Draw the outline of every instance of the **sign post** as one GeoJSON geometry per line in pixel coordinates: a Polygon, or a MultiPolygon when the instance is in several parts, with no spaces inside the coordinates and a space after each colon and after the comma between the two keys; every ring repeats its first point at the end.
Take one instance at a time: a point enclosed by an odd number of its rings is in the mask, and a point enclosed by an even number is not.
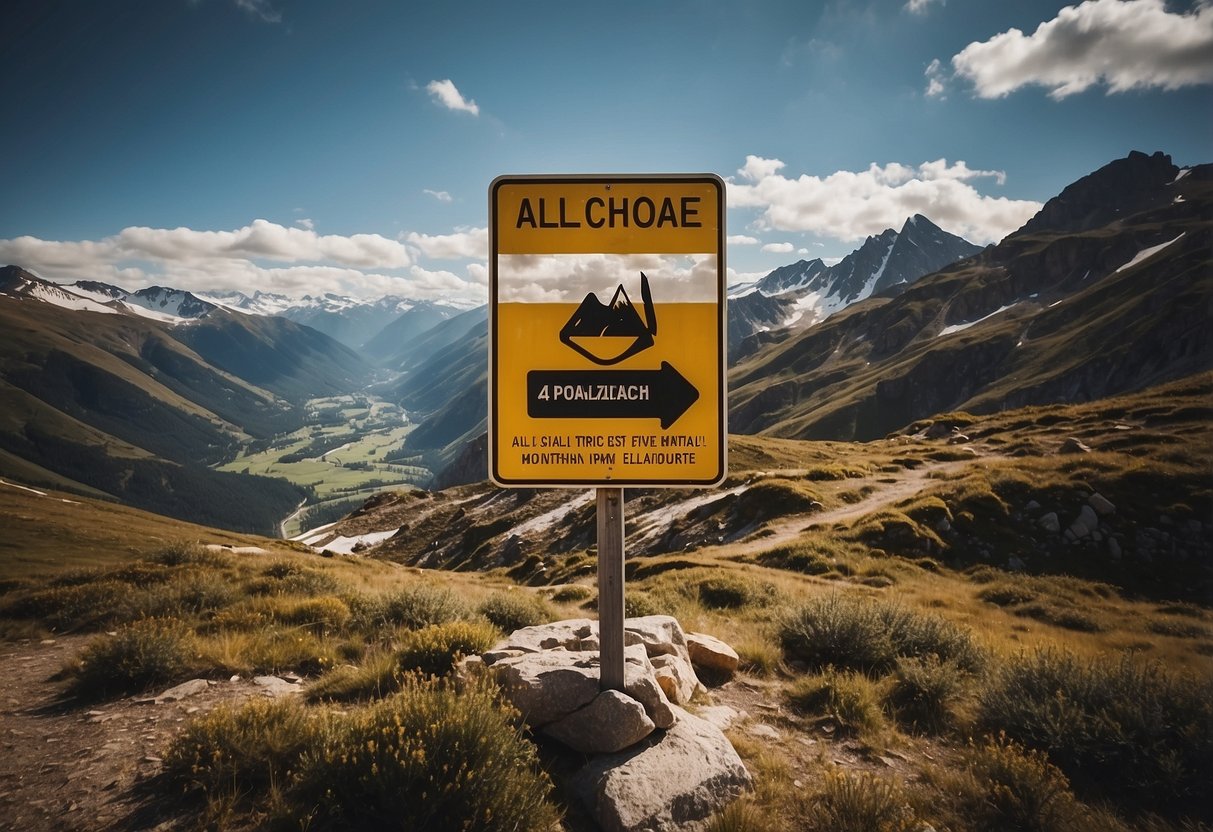
{"type": "Polygon", "coordinates": [[[623,487],[712,487],[726,475],[724,183],[718,176],[702,175],[501,176],[490,185],[490,261],[488,465],[491,480],[503,487],[575,487],[598,488],[599,606],[603,688],[623,687],[623,487]]]}

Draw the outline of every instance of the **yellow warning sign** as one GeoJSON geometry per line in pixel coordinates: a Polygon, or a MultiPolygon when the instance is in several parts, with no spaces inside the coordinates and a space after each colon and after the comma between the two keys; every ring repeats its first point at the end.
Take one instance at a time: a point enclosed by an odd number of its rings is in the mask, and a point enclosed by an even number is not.
{"type": "Polygon", "coordinates": [[[489,473],[502,486],[705,486],[718,484],[726,473],[724,183],[715,175],[505,176],[494,181],[490,189],[490,318],[489,473]]]}

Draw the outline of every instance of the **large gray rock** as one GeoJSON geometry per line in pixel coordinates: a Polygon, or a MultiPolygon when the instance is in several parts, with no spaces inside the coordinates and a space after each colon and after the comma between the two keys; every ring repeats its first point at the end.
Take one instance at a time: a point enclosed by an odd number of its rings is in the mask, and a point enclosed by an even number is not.
{"type": "Polygon", "coordinates": [[[625,635],[625,644],[633,643],[626,636],[631,635],[639,639],[644,645],[650,657],[663,654],[676,655],[689,660],[686,636],[680,624],[674,617],[666,615],[651,615],[625,619],[624,625],[625,635]]]}
{"type": "Polygon", "coordinates": [[[646,714],[644,706],[629,695],[609,689],[601,693],[588,705],[544,727],[543,732],[573,749],[585,753],[610,753],[619,751],[633,745],[648,736],[654,730],[655,724],[646,714]]]}
{"type": "Polygon", "coordinates": [[[502,689],[504,695],[521,713],[525,721],[533,727],[541,727],[564,717],[589,704],[599,694],[599,668],[596,654],[583,652],[573,653],[562,649],[525,654],[502,659],[490,665],[488,671],[502,689]]]}
{"type": "Polygon", "coordinates": [[[705,821],[751,786],[751,777],[724,734],[708,721],[677,709],[678,721],[669,731],[653,733],[648,740],[629,750],[596,758],[572,777],[573,790],[605,832],[688,832],[702,828],[705,821]]]}

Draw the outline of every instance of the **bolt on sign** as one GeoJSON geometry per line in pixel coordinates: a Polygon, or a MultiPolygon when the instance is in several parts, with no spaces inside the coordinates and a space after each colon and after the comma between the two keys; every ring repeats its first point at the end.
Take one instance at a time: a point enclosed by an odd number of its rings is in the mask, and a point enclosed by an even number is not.
{"type": "Polygon", "coordinates": [[[489,473],[499,486],[716,486],[726,474],[724,184],[717,175],[499,176],[490,187],[490,262],[489,473]]]}

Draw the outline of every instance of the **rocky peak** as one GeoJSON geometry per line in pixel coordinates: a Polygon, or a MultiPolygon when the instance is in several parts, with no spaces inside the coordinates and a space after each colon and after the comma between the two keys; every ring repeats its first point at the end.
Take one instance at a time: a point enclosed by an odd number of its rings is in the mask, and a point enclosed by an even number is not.
{"type": "Polygon", "coordinates": [[[1179,172],[1169,156],[1159,151],[1151,155],[1134,150],[1126,158],[1115,160],[1069,185],[1057,196],[1049,200],[1041,210],[1014,235],[1045,233],[1073,233],[1100,227],[1115,220],[1170,201],[1164,187],[1174,181],[1179,172]]]}

